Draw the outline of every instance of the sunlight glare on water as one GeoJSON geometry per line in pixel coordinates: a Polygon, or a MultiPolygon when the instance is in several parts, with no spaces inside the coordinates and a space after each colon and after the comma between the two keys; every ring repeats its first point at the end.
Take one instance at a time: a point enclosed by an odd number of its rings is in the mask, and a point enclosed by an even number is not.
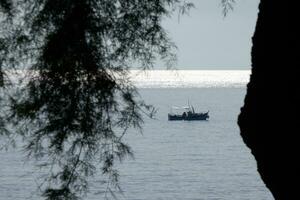
{"type": "Polygon", "coordinates": [[[132,80],[137,87],[142,88],[198,88],[211,88],[222,87],[220,88],[229,87],[244,87],[249,82],[250,70],[147,70],[149,71],[132,70],[130,74],[132,80]]]}
{"type": "MultiPolygon", "coordinates": [[[[272,196],[263,183],[257,171],[256,162],[250,151],[242,141],[237,123],[237,119],[246,93],[246,85],[249,80],[250,71],[236,70],[219,71],[185,70],[169,71],[163,70],[142,72],[135,70],[131,72],[131,79],[138,88],[140,94],[147,104],[154,105],[158,111],[153,120],[144,116],[143,135],[134,130],[130,130],[123,138],[132,148],[136,159],[127,159],[122,163],[116,164],[120,174],[120,185],[124,192],[116,194],[120,200],[273,200],[272,196]],[[167,121],[171,106],[183,106],[189,101],[194,107],[196,112],[209,111],[210,119],[206,121],[167,121]]],[[[32,162],[27,162],[21,149],[16,148],[8,151],[0,151],[0,200],[42,200],[37,191],[38,185],[42,182],[38,178],[42,173],[34,168],[32,162]]],[[[84,200],[94,200],[103,199],[107,187],[99,169],[99,174],[90,179],[90,190],[84,200]]],[[[102,166],[98,164],[98,169],[102,166]]]]}

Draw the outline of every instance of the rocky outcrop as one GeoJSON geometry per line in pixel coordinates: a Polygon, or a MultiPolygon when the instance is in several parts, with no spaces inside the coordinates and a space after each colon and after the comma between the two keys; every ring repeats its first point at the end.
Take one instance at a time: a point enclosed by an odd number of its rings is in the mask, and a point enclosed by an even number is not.
{"type": "Polygon", "coordinates": [[[299,25],[298,21],[296,0],[287,1],[277,0],[261,0],[259,14],[256,29],[253,37],[252,60],[252,73],[248,87],[244,106],[241,111],[238,121],[243,139],[246,144],[251,150],[257,162],[258,170],[263,180],[274,196],[278,200],[290,200],[299,198],[297,192],[299,170],[299,164],[297,164],[299,157],[298,151],[300,146],[300,140],[296,139],[300,132],[300,112],[299,108],[300,102],[300,79],[298,55],[299,51],[299,39],[300,35],[297,29],[299,25]]]}

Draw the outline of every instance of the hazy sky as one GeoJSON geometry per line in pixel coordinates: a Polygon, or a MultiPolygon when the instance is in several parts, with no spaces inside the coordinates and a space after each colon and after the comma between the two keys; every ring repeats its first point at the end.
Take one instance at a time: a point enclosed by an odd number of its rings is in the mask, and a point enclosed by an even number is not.
{"type": "MultiPolygon", "coordinates": [[[[189,16],[182,16],[178,22],[178,17],[176,13],[172,18],[165,21],[164,26],[168,31],[178,48],[178,61],[177,68],[182,69],[249,69],[250,67],[251,38],[253,34],[257,17],[258,7],[258,0],[236,0],[233,11],[229,13],[225,19],[222,14],[221,0],[190,0],[195,4],[196,8],[191,10],[189,16]]],[[[162,67],[162,63],[158,63],[158,68],[162,67]]]]}

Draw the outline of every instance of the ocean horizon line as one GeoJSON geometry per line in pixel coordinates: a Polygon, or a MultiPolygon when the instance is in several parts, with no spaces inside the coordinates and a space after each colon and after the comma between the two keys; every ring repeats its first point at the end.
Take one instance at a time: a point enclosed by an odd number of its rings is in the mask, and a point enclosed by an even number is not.
{"type": "Polygon", "coordinates": [[[152,68],[148,69],[136,68],[131,68],[129,69],[130,71],[135,70],[139,70],[144,71],[142,70],[149,71],[177,71],[175,70],[184,71],[251,71],[251,68],[245,69],[247,68],[198,68],[200,69],[192,68],[161,68],[152,68]]]}
{"type": "Polygon", "coordinates": [[[238,71],[245,72],[245,71],[249,72],[252,70],[250,69],[129,69],[129,71],[142,71],[140,72],[144,71],[147,72],[147,71],[151,72],[152,71],[167,71],[171,72],[182,71],[188,71],[186,72],[191,71],[218,71],[220,72],[225,71],[223,72],[230,71],[238,71]]]}
{"type": "Polygon", "coordinates": [[[130,78],[134,85],[140,88],[217,88],[242,88],[246,86],[250,79],[251,70],[143,70],[130,70],[130,78]]]}

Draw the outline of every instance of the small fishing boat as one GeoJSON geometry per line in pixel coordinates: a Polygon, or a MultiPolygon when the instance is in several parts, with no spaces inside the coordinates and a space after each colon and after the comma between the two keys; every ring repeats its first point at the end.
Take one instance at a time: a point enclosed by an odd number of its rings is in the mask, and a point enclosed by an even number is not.
{"type": "Polygon", "coordinates": [[[180,107],[172,107],[171,111],[168,115],[168,120],[171,121],[185,120],[187,121],[204,120],[208,120],[209,118],[209,111],[204,113],[196,113],[194,109],[194,107],[189,105],[190,106],[180,107]],[[175,115],[174,110],[183,110],[182,114],[176,114],[175,115]]]}

